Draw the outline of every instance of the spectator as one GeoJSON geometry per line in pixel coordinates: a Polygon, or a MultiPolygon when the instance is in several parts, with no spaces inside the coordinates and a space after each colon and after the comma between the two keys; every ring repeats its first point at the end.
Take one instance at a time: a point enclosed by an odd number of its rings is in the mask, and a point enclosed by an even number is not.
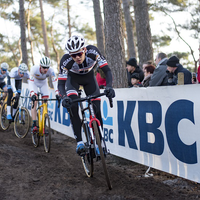
{"type": "Polygon", "coordinates": [[[192,84],[192,77],[191,72],[184,68],[183,67],[179,62],[179,59],[175,56],[171,56],[173,57],[170,57],[166,64],[167,64],[168,81],[168,85],[177,85],[178,81],[178,73],[183,72],[184,74],[184,84],[192,84]]]}
{"type": "Polygon", "coordinates": [[[133,73],[131,76],[131,81],[132,87],[142,87],[142,84],[138,83],[140,82],[140,77],[138,73],[133,73]]]}
{"type": "Polygon", "coordinates": [[[151,77],[151,79],[149,83],[149,86],[163,86],[168,85],[167,80],[167,72],[166,74],[167,67],[166,63],[168,59],[167,60],[167,56],[166,54],[161,52],[162,53],[158,53],[155,60],[156,67],[151,77]]]}
{"type": "Polygon", "coordinates": [[[155,66],[153,65],[146,65],[146,67],[144,69],[144,81],[143,79],[142,84],[144,87],[148,87],[149,85],[150,80],[153,73],[155,69],[155,66]]]}
{"type": "Polygon", "coordinates": [[[150,65],[154,65],[153,61],[151,60],[147,60],[149,61],[144,62],[142,66],[143,72],[144,72],[146,66],[150,65]]]}
{"type": "Polygon", "coordinates": [[[141,68],[137,65],[137,60],[135,58],[131,58],[125,63],[127,64],[126,69],[127,69],[128,85],[130,87],[132,87],[131,80],[131,75],[134,73],[138,73],[140,77],[140,81],[141,83],[144,78],[144,73],[141,68]]]}
{"type": "Polygon", "coordinates": [[[197,84],[198,83],[196,73],[194,72],[192,72],[192,84],[197,84]]]}
{"type": "Polygon", "coordinates": [[[102,89],[106,88],[106,78],[104,72],[98,67],[96,71],[96,78],[99,88],[102,89]]]}
{"type": "Polygon", "coordinates": [[[200,60],[199,62],[199,66],[197,72],[197,78],[199,84],[200,82],[200,60]]]}

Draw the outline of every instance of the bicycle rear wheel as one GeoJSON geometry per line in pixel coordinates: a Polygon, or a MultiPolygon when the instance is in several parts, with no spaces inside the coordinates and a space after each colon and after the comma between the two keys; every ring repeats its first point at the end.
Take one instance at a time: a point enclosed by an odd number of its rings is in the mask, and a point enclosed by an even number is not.
{"type": "Polygon", "coordinates": [[[1,107],[0,122],[1,129],[5,131],[6,130],[9,128],[10,124],[9,120],[7,118],[7,104],[8,103],[4,102],[2,107],[1,107]]]}
{"type": "Polygon", "coordinates": [[[97,122],[95,121],[93,121],[92,124],[96,138],[96,141],[99,148],[101,159],[104,172],[107,184],[109,189],[111,190],[112,188],[108,173],[105,160],[104,154],[101,143],[100,136],[99,127],[97,126],[97,122]]]}
{"type": "Polygon", "coordinates": [[[84,133],[85,133],[87,142],[85,144],[86,152],[85,156],[82,156],[81,158],[82,162],[85,172],[88,177],[93,177],[93,173],[94,167],[93,162],[94,148],[91,147],[90,142],[91,141],[88,141],[90,137],[89,129],[87,125],[83,124],[82,126],[84,133]]]}
{"type": "Polygon", "coordinates": [[[19,138],[25,138],[28,133],[30,126],[30,117],[29,112],[26,108],[22,107],[21,110],[21,114],[18,108],[18,110],[15,116],[14,123],[14,129],[15,135],[19,138]]]}
{"type": "Polygon", "coordinates": [[[50,152],[51,142],[51,133],[52,131],[50,125],[50,119],[48,115],[49,114],[45,114],[44,123],[44,132],[43,139],[45,152],[49,153],[50,152]]]}

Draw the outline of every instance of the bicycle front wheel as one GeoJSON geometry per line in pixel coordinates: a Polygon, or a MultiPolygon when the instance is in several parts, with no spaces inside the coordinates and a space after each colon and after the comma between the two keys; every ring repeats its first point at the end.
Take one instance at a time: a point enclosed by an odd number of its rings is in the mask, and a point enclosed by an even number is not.
{"type": "Polygon", "coordinates": [[[45,114],[44,123],[44,128],[43,139],[45,152],[49,153],[50,152],[51,142],[51,133],[52,131],[50,125],[50,119],[48,115],[49,114],[45,114]]]}
{"type": "Polygon", "coordinates": [[[96,141],[99,148],[100,154],[101,159],[104,172],[107,184],[109,189],[111,190],[112,188],[108,173],[107,169],[104,155],[101,143],[99,128],[97,125],[97,123],[98,122],[94,121],[92,123],[94,131],[96,137],[96,141]]]}
{"type": "Polygon", "coordinates": [[[2,130],[4,130],[4,131],[8,129],[10,125],[9,120],[7,118],[7,104],[8,103],[4,102],[2,107],[1,108],[0,119],[1,117],[0,121],[0,125],[2,130]]]}
{"type": "Polygon", "coordinates": [[[87,141],[85,144],[86,152],[85,156],[82,156],[81,158],[84,169],[85,172],[88,177],[93,177],[93,173],[94,167],[93,162],[94,152],[94,148],[92,148],[89,139],[90,141],[90,134],[89,129],[87,125],[83,124],[82,127],[86,137],[86,141],[87,141]]]}
{"type": "Polygon", "coordinates": [[[28,133],[30,126],[30,117],[29,112],[26,108],[22,107],[20,113],[19,108],[15,116],[14,123],[14,129],[15,135],[19,138],[25,138],[28,133]]]}

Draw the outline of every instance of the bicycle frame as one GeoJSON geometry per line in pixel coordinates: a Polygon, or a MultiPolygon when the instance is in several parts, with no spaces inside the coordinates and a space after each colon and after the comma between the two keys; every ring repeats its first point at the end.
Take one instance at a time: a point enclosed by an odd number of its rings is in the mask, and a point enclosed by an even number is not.
{"type": "MultiPolygon", "coordinates": [[[[32,141],[34,145],[34,147],[38,147],[40,142],[40,137],[44,138],[43,139],[43,141],[45,152],[49,153],[50,152],[51,142],[51,133],[52,131],[50,125],[50,119],[48,115],[48,104],[47,102],[51,100],[58,100],[56,99],[37,99],[33,101],[33,105],[32,108],[34,107],[35,101],[39,101],[38,102],[42,101],[42,105],[38,105],[37,109],[38,125],[39,130],[37,132],[33,132],[32,135],[32,141]]],[[[58,107],[60,106],[60,102],[59,100],[58,107]]],[[[40,94],[42,93],[38,93],[38,97],[40,94]]]]}
{"type": "Polygon", "coordinates": [[[45,101],[37,108],[38,116],[39,133],[39,136],[43,136],[44,132],[45,121],[44,120],[45,114],[49,114],[48,113],[47,101],[43,100],[45,101]],[[42,116],[41,114],[42,111],[42,116]]]}

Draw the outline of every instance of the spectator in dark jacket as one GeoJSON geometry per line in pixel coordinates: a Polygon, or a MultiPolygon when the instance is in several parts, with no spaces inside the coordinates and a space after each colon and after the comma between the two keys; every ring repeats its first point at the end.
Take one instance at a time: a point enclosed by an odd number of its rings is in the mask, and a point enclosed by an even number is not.
{"type": "Polygon", "coordinates": [[[131,58],[126,62],[127,66],[126,68],[127,70],[128,82],[128,86],[131,87],[132,87],[131,80],[131,75],[134,73],[138,73],[140,77],[140,81],[141,83],[144,78],[144,73],[142,69],[137,65],[137,60],[135,58],[131,58]]]}
{"type": "Polygon", "coordinates": [[[177,85],[178,83],[178,73],[182,72],[183,74],[184,72],[184,84],[192,84],[192,77],[191,72],[184,68],[183,67],[179,62],[179,61],[178,57],[174,56],[170,57],[166,64],[167,64],[168,83],[168,85],[177,85]]]}
{"type": "Polygon", "coordinates": [[[131,76],[131,81],[132,87],[142,87],[142,84],[140,82],[140,78],[139,73],[133,73],[131,76]]]}

